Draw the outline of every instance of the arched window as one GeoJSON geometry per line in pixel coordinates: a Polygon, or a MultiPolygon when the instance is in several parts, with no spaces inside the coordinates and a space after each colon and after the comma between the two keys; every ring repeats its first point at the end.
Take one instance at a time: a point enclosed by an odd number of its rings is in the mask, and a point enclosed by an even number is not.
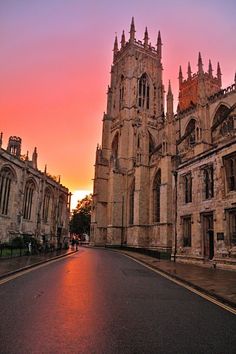
{"type": "Polygon", "coordinates": [[[35,189],[35,185],[33,181],[32,180],[28,180],[26,184],[24,193],[23,210],[23,218],[27,220],[30,220],[31,218],[32,207],[33,201],[33,196],[35,189]]]}
{"type": "Polygon", "coordinates": [[[134,199],[135,185],[135,181],[133,181],[133,182],[130,189],[129,202],[129,224],[132,225],[134,224],[134,199]]]}
{"type": "Polygon", "coordinates": [[[120,84],[120,90],[119,95],[120,93],[119,102],[119,109],[121,110],[123,108],[124,102],[124,88],[125,84],[124,77],[122,74],[120,84]]]}
{"type": "Polygon", "coordinates": [[[62,226],[63,222],[62,217],[63,213],[64,199],[63,195],[62,194],[59,198],[58,205],[58,225],[61,226],[62,226]]]}
{"type": "Polygon", "coordinates": [[[220,140],[225,137],[227,137],[235,132],[234,121],[235,120],[233,110],[234,112],[234,105],[230,108],[223,104],[221,104],[217,110],[214,117],[213,122],[211,129],[212,133],[212,141],[214,142],[220,140]]]}
{"type": "Polygon", "coordinates": [[[48,222],[50,214],[51,209],[51,205],[52,201],[51,192],[49,188],[46,188],[45,190],[43,206],[43,222],[46,223],[48,222]]]}
{"type": "Polygon", "coordinates": [[[114,138],[112,144],[112,152],[111,159],[113,162],[113,166],[115,169],[118,168],[118,146],[119,140],[118,133],[117,133],[114,138]]]}
{"type": "Polygon", "coordinates": [[[139,80],[138,83],[138,106],[141,108],[145,109],[149,109],[150,97],[150,90],[148,78],[146,74],[143,74],[139,80]]]}
{"type": "Polygon", "coordinates": [[[160,206],[161,200],[160,196],[161,180],[161,170],[159,169],[156,174],[153,185],[153,221],[156,222],[160,222],[160,206]]]}
{"type": "Polygon", "coordinates": [[[196,123],[195,119],[191,119],[188,124],[186,128],[186,130],[185,134],[187,139],[188,145],[191,146],[195,145],[196,141],[195,127],[196,123]]]}
{"type": "Polygon", "coordinates": [[[225,118],[227,117],[230,110],[226,105],[222,104],[221,104],[217,110],[214,117],[213,122],[212,128],[213,130],[224,121],[225,118]]]}
{"type": "Polygon", "coordinates": [[[6,215],[8,214],[8,210],[9,204],[10,194],[11,186],[13,178],[13,175],[10,169],[6,168],[3,168],[0,173],[0,212],[2,215],[6,215]]]}

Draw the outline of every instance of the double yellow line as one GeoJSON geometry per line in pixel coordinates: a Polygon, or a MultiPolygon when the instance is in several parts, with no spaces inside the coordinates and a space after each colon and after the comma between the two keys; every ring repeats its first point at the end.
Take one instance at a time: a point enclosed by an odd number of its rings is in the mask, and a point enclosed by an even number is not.
{"type": "Polygon", "coordinates": [[[235,316],[236,314],[236,309],[233,308],[223,303],[211,296],[203,293],[196,289],[176,279],[171,277],[164,273],[158,270],[153,268],[142,262],[124,253],[122,253],[122,254],[136,262],[144,266],[152,271],[173,282],[182,287],[183,287],[192,292],[211,302],[227,311],[233,313],[235,316]]]}

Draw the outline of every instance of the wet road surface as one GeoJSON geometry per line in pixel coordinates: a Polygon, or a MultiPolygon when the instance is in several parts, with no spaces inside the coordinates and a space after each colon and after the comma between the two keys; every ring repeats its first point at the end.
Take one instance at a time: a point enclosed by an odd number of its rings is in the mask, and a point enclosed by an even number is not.
{"type": "Polygon", "coordinates": [[[6,283],[0,285],[0,353],[6,354],[11,353],[21,354],[36,353],[42,354],[67,353],[103,354],[128,353],[181,353],[236,353],[236,316],[224,310],[164,278],[121,254],[105,250],[81,248],[78,253],[32,271],[6,283]]]}

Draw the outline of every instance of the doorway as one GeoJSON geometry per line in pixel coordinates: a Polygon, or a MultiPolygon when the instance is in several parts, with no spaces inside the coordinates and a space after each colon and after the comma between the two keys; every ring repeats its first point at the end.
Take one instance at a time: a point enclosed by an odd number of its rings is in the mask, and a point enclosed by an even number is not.
{"type": "Polygon", "coordinates": [[[213,213],[205,213],[207,214],[202,214],[203,228],[203,232],[204,252],[204,258],[209,260],[213,259],[214,255],[214,237],[213,218],[213,213]]]}

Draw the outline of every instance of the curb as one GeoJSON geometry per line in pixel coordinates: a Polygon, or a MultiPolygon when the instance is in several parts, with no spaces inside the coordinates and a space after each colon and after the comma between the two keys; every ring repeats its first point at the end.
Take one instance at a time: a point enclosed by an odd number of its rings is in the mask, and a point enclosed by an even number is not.
{"type": "Polygon", "coordinates": [[[19,268],[9,272],[2,274],[0,274],[0,279],[3,279],[7,277],[15,274],[28,269],[33,268],[37,266],[42,264],[47,263],[53,260],[65,257],[74,253],[79,252],[77,251],[72,251],[64,254],[49,258],[46,259],[35,263],[33,263],[24,267],[19,268]]]}
{"type": "Polygon", "coordinates": [[[153,266],[153,265],[149,263],[139,259],[132,255],[121,252],[123,251],[115,250],[111,250],[113,251],[121,253],[135,260],[137,260],[141,263],[142,263],[159,272],[173,279],[177,280],[182,283],[189,286],[198,291],[213,298],[213,299],[217,300],[222,303],[231,307],[236,310],[236,303],[229,300],[215,293],[213,293],[181,277],[168,272],[161,269],[157,266],[153,266]]]}

